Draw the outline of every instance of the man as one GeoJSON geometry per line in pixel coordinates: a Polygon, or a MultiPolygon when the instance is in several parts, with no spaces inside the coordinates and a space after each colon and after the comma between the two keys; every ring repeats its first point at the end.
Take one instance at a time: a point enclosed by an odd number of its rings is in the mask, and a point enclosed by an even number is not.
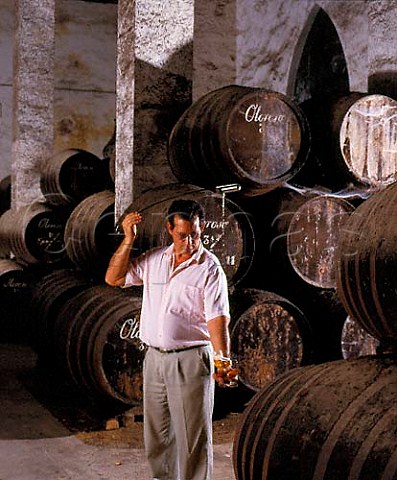
{"type": "Polygon", "coordinates": [[[210,480],[212,476],[212,418],[214,394],[214,378],[222,387],[237,380],[237,374],[229,359],[230,339],[228,330],[229,318],[229,308],[226,276],[216,256],[204,248],[200,239],[204,226],[204,213],[202,207],[194,200],[175,200],[169,208],[166,223],[166,228],[173,241],[172,246],[155,248],[134,259],[130,260],[130,252],[137,234],[137,225],[143,220],[139,212],[128,213],[122,222],[125,237],[110,261],[106,276],[106,283],[115,286],[144,285],[140,330],[140,338],[148,347],[143,369],[144,383],[144,437],[147,456],[153,477],[160,480],[210,480]],[[214,369],[214,357],[225,356],[224,368],[214,369]]]}

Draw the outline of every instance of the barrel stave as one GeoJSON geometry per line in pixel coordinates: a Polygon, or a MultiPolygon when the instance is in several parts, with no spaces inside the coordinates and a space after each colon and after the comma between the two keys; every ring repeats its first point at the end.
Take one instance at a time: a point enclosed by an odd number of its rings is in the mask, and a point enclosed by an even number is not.
{"type": "Polygon", "coordinates": [[[395,320],[397,312],[395,306],[395,276],[397,233],[394,222],[386,220],[394,217],[393,209],[397,201],[397,189],[395,183],[377,193],[363,202],[351,216],[342,235],[338,254],[337,271],[337,288],[341,299],[350,316],[357,320],[367,332],[379,339],[395,342],[397,333],[395,320]]]}
{"type": "Polygon", "coordinates": [[[299,308],[285,298],[272,292],[267,292],[257,289],[247,288],[235,290],[231,296],[231,313],[232,317],[231,340],[231,349],[238,362],[240,381],[251,390],[258,391],[286,371],[297,367],[310,361],[313,349],[311,328],[306,318],[299,308]]]}
{"type": "Polygon", "coordinates": [[[287,234],[287,249],[288,257],[295,272],[307,282],[321,288],[336,288],[335,258],[337,249],[339,245],[339,237],[349,216],[354,210],[353,205],[342,199],[326,195],[319,195],[314,198],[310,199],[294,213],[288,227],[287,234]]]}
{"type": "Polygon", "coordinates": [[[396,474],[395,456],[397,449],[397,416],[394,408],[396,363],[392,357],[363,357],[358,360],[330,362],[325,364],[295,369],[282,376],[271,385],[261,391],[253,398],[247,415],[243,413],[242,424],[238,428],[233,448],[233,461],[237,480],[256,480],[260,478],[268,480],[289,480],[293,478],[340,480],[348,479],[367,480],[394,479],[396,474]],[[245,441],[246,428],[250,433],[250,447],[247,451],[241,448],[245,441]],[[252,420],[252,411],[256,412],[254,424],[252,420]]]}
{"type": "Polygon", "coordinates": [[[46,198],[47,202],[56,205],[62,205],[77,204],[85,198],[95,193],[105,189],[109,182],[103,166],[103,162],[96,155],[84,150],[71,148],[59,152],[43,161],[40,174],[40,187],[42,192],[46,198]]]}
{"type": "Polygon", "coordinates": [[[55,343],[56,337],[54,329],[57,316],[60,309],[65,303],[83,290],[91,285],[91,281],[85,276],[81,272],[69,269],[60,269],[45,275],[36,282],[32,288],[32,294],[30,303],[30,307],[32,316],[30,328],[31,336],[31,343],[39,355],[52,360],[55,356],[55,343]]]}
{"type": "Polygon", "coordinates": [[[253,88],[236,85],[230,85],[206,94],[191,106],[182,116],[173,128],[169,140],[168,155],[171,168],[179,181],[197,184],[210,189],[222,183],[239,183],[242,187],[241,194],[249,196],[258,195],[275,188],[294,176],[304,164],[309,151],[310,132],[304,115],[300,108],[284,95],[259,88],[253,88]]]}
{"type": "MultiPolygon", "coordinates": [[[[124,404],[133,404],[140,403],[142,399],[142,365],[144,353],[144,349],[138,338],[137,330],[132,338],[121,336],[121,329],[125,322],[131,318],[138,319],[141,305],[141,294],[137,291],[132,296],[115,288],[104,285],[96,285],[80,293],[66,303],[59,311],[55,325],[57,352],[58,356],[57,361],[64,374],[79,388],[91,397],[110,398],[124,404]]],[[[137,328],[139,332],[139,322],[137,328]]]]}
{"type": "Polygon", "coordinates": [[[78,204],[71,213],[66,223],[64,238],[66,253],[75,266],[85,271],[89,271],[95,276],[102,276],[114,250],[117,245],[117,237],[114,233],[114,193],[110,191],[104,190],[88,197],[78,204]]]}

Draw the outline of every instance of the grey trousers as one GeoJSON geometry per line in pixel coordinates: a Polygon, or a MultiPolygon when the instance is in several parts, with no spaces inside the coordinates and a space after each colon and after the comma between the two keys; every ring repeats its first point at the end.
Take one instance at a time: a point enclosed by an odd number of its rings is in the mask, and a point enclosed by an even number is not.
{"type": "Polygon", "coordinates": [[[214,402],[213,360],[211,346],[205,346],[174,353],[161,353],[150,347],[145,356],[143,372],[144,376],[144,439],[147,458],[154,480],[211,480],[213,467],[212,424],[212,417],[214,402]]]}

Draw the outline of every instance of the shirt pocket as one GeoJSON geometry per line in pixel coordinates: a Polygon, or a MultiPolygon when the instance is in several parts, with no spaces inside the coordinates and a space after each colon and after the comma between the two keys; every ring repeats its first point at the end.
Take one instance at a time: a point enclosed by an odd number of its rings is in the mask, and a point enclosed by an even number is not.
{"type": "Polygon", "coordinates": [[[178,282],[173,283],[170,301],[170,311],[174,314],[187,316],[195,318],[202,318],[204,315],[204,308],[203,291],[201,288],[191,285],[178,282]]]}

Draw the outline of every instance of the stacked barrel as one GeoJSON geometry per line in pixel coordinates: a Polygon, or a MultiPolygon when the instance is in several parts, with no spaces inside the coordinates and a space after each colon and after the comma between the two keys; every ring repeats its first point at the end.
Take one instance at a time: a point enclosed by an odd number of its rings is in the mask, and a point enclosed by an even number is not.
{"type": "Polygon", "coordinates": [[[1,275],[2,314],[1,337],[3,341],[28,342],[37,352],[40,365],[63,373],[63,380],[82,394],[93,398],[130,405],[140,403],[142,395],[142,378],[141,373],[144,349],[138,337],[141,296],[141,291],[120,291],[104,284],[103,274],[120,238],[115,234],[114,197],[108,163],[91,153],[80,149],[67,149],[43,161],[40,174],[40,183],[43,199],[18,209],[6,208],[0,218],[1,253],[0,268],[1,275]]]}
{"type": "Polygon", "coordinates": [[[235,436],[233,448],[233,462],[236,480],[289,480],[293,478],[341,480],[353,479],[391,480],[396,477],[396,459],[397,445],[396,438],[397,418],[395,407],[397,362],[393,357],[366,356],[351,360],[339,360],[290,370],[256,394],[244,412],[235,436]]]}
{"type": "Polygon", "coordinates": [[[397,361],[396,256],[397,236],[394,222],[390,221],[397,197],[397,183],[393,183],[364,201],[349,217],[340,239],[336,264],[337,291],[349,316],[356,320],[361,330],[375,340],[377,353],[354,359],[336,361],[294,369],[283,375],[257,393],[251,401],[236,432],[233,450],[233,463],[237,480],[267,479],[288,480],[292,478],[323,479],[358,479],[391,480],[396,478],[397,468],[395,460],[397,453],[396,431],[397,419],[395,408],[397,361]]]}
{"type": "MultiPolygon", "coordinates": [[[[348,233],[363,228],[355,214],[394,183],[396,176],[396,138],[393,120],[397,102],[382,95],[351,94],[337,99],[312,99],[299,106],[284,94],[263,89],[230,85],[203,96],[182,115],[171,132],[168,148],[168,160],[178,182],[154,187],[134,200],[125,211],[138,210],[144,214],[133,255],[152,247],[167,245],[170,241],[164,227],[164,217],[172,201],[180,197],[200,201],[206,212],[206,226],[202,237],[203,245],[216,254],[227,275],[230,291],[232,352],[238,361],[242,386],[255,395],[298,367],[358,356],[369,346],[372,353],[378,341],[384,352],[392,343],[392,334],[384,329],[381,339],[369,319],[380,313],[382,300],[389,297],[393,309],[392,260],[389,253],[381,276],[388,275],[390,287],[382,292],[379,276],[373,281],[374,253],[368,253],[368,265],[353,263],[352,249],[364,241],[348,233]],[[367,310],[365,289],[372,284],[372,306],[367,310]],[[341,257],[339,252],[346,243],[350,252],[341,257]]],[[[42,164],[41,184],[44,200],[14,211],[9,208],[0,215],[1,256],[35,275],[31,296],[31,339],[43,362],[54,363],[86,393],[104,395],[125,403],[139,401],[140,372],[142,347],[138,341],[140,292],[122,292],[103,284],[103,276],[109,260],[122,236],[114,215],[114,136],[106,147],[106,160],[79,149],[69,149],[50,157],[42,164]],[[121,363],[118,367],[109,359],[126,358],[134,350],[130,371],[121,363]],[[127,350],[125,343],[115,341],[116,336],[131,344],[127,350]],[[98,331],[90,333],[94,324],[100,326],[98,331]],[[84,310],[87,303],[94,312],[84,310]]],[[[362,215],[372,218],[370,209],[362,215]]]]}
{"type": "Polygon", "coordinates": [[[170,164],[177,178],[181,181],[192,183],[208,188],[223,184],[236,183],[241,184],[243,195],[259,195],[280,185],[294,176],[305,162],[310,146],[310,136],[306,119],[299,107],[287,97],[279,93],[256,88],[251,88],[235,85],[230,85],[205,95],[191,106],[182,116],[172,130],[169,141],[168,155],[170,164]]]}
{"type": "MultiPolygon", "coordinates": [[[[268,295],[280,296],[304,316],[308,325],[304,332],[297,330],[296,338],[301,338],[304,353],[299,364],[334,360],[346,356],[347,334],[350,342],[372,342],[373,338],[362,334],[355,322],[354,316],[349,316],[337,290],[336,264],[340,238],[352,213],[363,201],[395,180],[397,171],[393,146],[396,141],[393,118],[397,103],[389,97],[352,93],[339,98],[316,98],[299,105],[285,95],[263,89],[230,85],[203,96],[182,115],[170,135],[168,152],[170,164],[177,178],[217,191],[222,184],[239,184],[240,192],[229,194],[251,220],[255,248],[249,270],[231,292],[232,310],[232,345],[242,372],[249,371],[253,356],[280,373],[277,351],[268,344],[256,330],[259,324],[267,321],[263,314],[258,319],[258,311],[266,311],[261,295],[254,295],[257,303],[251,314],[253,334],[246,323],[246,338],[255,338],[256,349],[243,347],[241,333],[233,330],[233,324],[240,321],[242,296],[237,289],[260,290],[268,295]]],[[[242,380],[256,390],[263,387],[263,379],[255,386],[243,374],[242,380]]],[[[269,311],[268,317],[278,317],[269,311]]]]}
{"type": "Polygon", "coordinates": [[[397,339],[396,332],[396,260],[397,240],[392,211],[396,204],[397,146],[395,119],[397,102],[383,95],[350,94],[337,98],[312,99],[297,107],[280,95],[259,89],[230,86],[204,95],[180,119],[170,137],[169,161],[177,178],[215,190],[224,183],[239,183],[241,191],[230,195],[250,218],[255,238],[255,249],[249,271],[231,291],[232,319],[232,351],[239,361],[240,381],[255,393],[244,413],[235,437],[233,456],[235,475],[238,480],[343,479],[393,480],[397,476],[395,431],[397,417],[394,407],[397,339]]]}

